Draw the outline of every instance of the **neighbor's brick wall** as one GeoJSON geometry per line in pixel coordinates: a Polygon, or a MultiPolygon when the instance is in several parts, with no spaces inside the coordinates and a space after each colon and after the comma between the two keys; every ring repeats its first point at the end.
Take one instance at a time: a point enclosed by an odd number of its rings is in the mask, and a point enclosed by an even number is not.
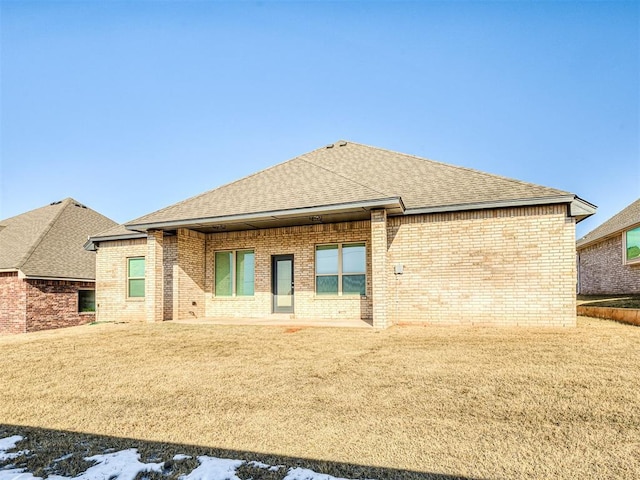
{"type": "Polygon", "coordinates": [[[578,250],[579,260],[579,293],[587,295],[594,294],[640,294],[640,263],[630,265],[624,263],[622,240],[622,233],[616,236],[578,250]]]}
{"type": "Polygon", "coordinates": [[[206,315],[212,317],[265,317],[271,315],[272,309],[271,280],[271,255],[294,254],[294,283],[295,287],[294,300],[295,317],[308,319],[319,318],[356,319],[370,319],[372,315],[371,290],[370,221],[364,221],[330,224],[277,228],[252,231],[214,233],[207,235],[206,250],[206,274],[205,281],[206,303],[206,315]],[[351,296],[315,296],[315,244],[362,242],[366,243],[367,261],[367,297],[351,296]],[[239,250],[252,248],[255,252],[255,295],[251,297],[216,297],[214,292],[215,250],[239,250]]]}
{"type": "Polygon", "coordinates": [[[97,251],[96,260],[96,321],[134,322],[146,320],[145,299],[127,299],[127,257],[145,257],[147,253],[146,238],[137,239],[101,242],[97,251]]]}
{"type": "Polygon", "coordinates": [[[56,280],[36,280],[28,279],[24,281],[26,288],[26,332],[32,332],[81,325],[95,321],[95,313],[78,313],[78,290],[93,290],[96,285],[92,282],[83,282],[56,280]]]}
{"type": "Polygon", "coordinates": [[[575,219],[566,217],[566,205],[503,209],[395,217],[388,218],[388,314],[393,322],[423,322],[437,324],[526,325],[573,326],[576,318],[575,299],[575,219]],[[404,275],[394,276],[393,268],[396,263],[404,264],[404,275]]]}
{"type": "Polygon", "coordinates": [[[18,277],[17,272],[9,272],[5,273],[0,273],[0,335],[5,334],[13,334],[26,332],[26,285],[24,281],[18,277]]]}

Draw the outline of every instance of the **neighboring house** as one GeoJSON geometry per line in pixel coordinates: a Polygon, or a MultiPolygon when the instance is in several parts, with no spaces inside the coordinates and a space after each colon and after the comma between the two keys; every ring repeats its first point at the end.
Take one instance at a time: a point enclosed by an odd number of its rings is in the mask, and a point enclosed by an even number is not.
{"type": "Polygon", "coordinates": [[[640,294],[640,199],[638,199],[598,227],[577,241],[578,263],[578,290],[580,294],[590,295],[597,294],[640,294]]]}
{"type": "Polygon", "coordinates": [[[594,214],[595,207],[571,193],[355,143],[340,141],[137,219],[92,238],[86,248],[97,249],[97,293],[99,320],[150,321],[192,318],[273,318],[285,321],[316,319],[364,319],[380,329],[399,322],[480,325],[575,325],[575,222],[594,214]]]}
{"type": "Polygon", "coordinates": [[[95,254],[82,248],[88,236],[114,225],[113,221],[71,199],[71,197],[0,222],[0,334],[28,332],[77,325],[93,321],[95,317],[95,254]]]}

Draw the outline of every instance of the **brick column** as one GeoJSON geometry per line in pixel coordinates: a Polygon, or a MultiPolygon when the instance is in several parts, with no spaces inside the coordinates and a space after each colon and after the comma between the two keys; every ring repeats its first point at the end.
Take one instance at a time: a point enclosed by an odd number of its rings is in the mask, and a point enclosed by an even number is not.
{"type": "Polygon", "coordinates": [[[387,286],[387,217],[386,210],[371,210],[371,236],[372,288],[373,320],[373,326],[376,328],[387,328],[389,324],[387,312],[387,299],[388,297],[387,286]]]}
{"type": "Polygon", "coordinates": [[[158,322],[163,321],[163,231],[152,230],[147,232],[147,251],[145,265],[145,302],[146,318],[147,322],[158,322]]]}
{"type": "Polygon", "coordinates": [[[177,260],[173,270],[173,314],[175,319],[183,319],[202,318],[205,314],[205,297],[204,293],[205,285],[205,250],[206,236],[201,233],[187,229],[177,229],[177,260]]]}

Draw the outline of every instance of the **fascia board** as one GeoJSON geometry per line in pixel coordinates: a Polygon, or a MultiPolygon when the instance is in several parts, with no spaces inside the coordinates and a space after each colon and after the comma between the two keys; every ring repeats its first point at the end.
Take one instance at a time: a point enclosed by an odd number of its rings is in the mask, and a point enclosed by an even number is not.
{"type": "Polygon", "coordinates": [[[531,198],[511,200],[503,200],[462,204],[447,205],[423,208],[409,209],[405,211],[405,215],[429,213],[438,213],[459,211],[472,210],[502,208],[550,204],[571,203],[576,197],[573,195],[562,195],[564,196],[531,198]]]}
{"type": "Polygon", "coordinates": [[[201,226],[214,224],[235,223],[247,223],[253,221],[268,219],[282,219],[290,217],[346,212],[359,209],[370,210],[378,208],[394,208],[404,212],[405,207],[400,197],[391,197],[376,200],[301,208],[286,210],[271,211],[216,217],[196,218],[190,219],[160,222],[155,222],[136,224],[125,224],[126,228],[133,230],[169,229],[192,226],[201,226]]]}

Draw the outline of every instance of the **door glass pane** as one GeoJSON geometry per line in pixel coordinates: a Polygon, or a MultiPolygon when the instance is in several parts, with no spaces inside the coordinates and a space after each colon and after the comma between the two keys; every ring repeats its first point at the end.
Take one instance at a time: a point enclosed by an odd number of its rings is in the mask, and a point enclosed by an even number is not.
{"type": "Polygon", "coordinates": [[[141,278],[145,277],[145,258],[128,258],[128,277],[133,278],[141,278]]]}
{"type": "Polygon", "coordinates": [[[344,295],[350,294],[354,294],[365,295],[366,287],[365,275],[343,275],[342,280],[342,291],[344,295]]]}
{"type": "Polygon", "coordinates": [[[232,280],[231,278],[232,252],[216,252],[215,257],[215,296],[232,296],[232,280]]]}
{"type": "Polygon", "coordinates": [[[276,267],[277,272],[276,285],[276,305],[279,307],[288,307],[292,305],[292,260],[278,260],[276,267]]]}
{"type": "Polygon", "coordinates": [[[316,247],[316,274],[338,274],[338,245],[322,245],[316,247]]]}
{"type": "Polygon", "coordinates": [[[360,243],[356,244],[343,245],[342,250],[342,269],[343,273],[365,273],[366,269],[365,243],[360,243]]]}
{"type": "Polygon", "coordinates": [[[316,276],[316,293],[319,295],[338,295],[338,275],[329,275],[327,276],[316,276]]]}
{"type": "Polygon", "coordinates": [[[145,279],[129,279],[129,297],[145,297],[145,279]]]}
{"type": "Polygon", "coordinates": [[[254,266],[255,264],[253,251],[238,251],[236,254],[236,295],[241,296],[250,296],[254,294],[254,266]]]}

